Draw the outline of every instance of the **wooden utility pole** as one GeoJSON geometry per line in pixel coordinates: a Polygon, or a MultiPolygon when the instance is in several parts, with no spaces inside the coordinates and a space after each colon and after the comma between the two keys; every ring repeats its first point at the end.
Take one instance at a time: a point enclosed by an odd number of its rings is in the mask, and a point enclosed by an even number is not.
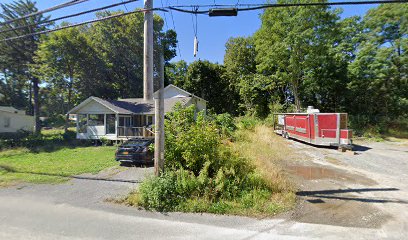
{"type": "MultiPolygon", "coordinates": [[[[149,10],[144,12],[144,70],[143,74],[144,82],[144,100],[152,100],[153,98],[153,41],[153,10],[149,10]]],[[[144,9],[153,9],[153,0],[144,0],[144,9]]]]}
{"type": "Polygon", "coordinates": [[[158,93],[155,99],[155,150],[154,154],[155,162],[155,175],[158,176],[163,172],[164,168],[164,147],[165,143],[164,126],[164,98],[163,94],[164,88],[164,57],[163,53],[164,51],[164,47],[160,52],[160,67],[159,88],[158,93]]]}

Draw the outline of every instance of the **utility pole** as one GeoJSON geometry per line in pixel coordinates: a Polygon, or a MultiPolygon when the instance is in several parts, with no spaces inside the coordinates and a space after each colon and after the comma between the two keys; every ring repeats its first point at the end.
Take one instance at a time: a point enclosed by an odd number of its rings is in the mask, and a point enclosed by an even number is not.
{"type": "Polygon", "coordinates": [[[158,176],[163,172],[164,168],[164,147],[165,143],[164,126],[164,98],[163,94],[164,90],[164,49],[163,46],[160,52],[160,67],[159,88],[158,93],[155,99],[155,150],[154,155],[155,163],[155,175],[158,176]]]}
{"type": "MultiPolygon", "coordinates": [[[[144,82],[144,89],[143,94],[144,100],[152,100],[153,98],[153,40],[153,10],[148,10],[144,12],[144,70],[143,74],[144,82]]],[[[144,0],[144,9],[153,9],[153,0],[144,0]]]]}

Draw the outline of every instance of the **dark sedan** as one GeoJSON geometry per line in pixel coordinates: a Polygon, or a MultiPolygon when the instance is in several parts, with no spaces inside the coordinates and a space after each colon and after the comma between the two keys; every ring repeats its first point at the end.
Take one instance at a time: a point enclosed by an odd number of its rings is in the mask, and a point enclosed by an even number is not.
{"type": "Polygon", "coordinates": [[[154,154],[152,150],[151,152],[150,146],[154,143],[154,139],[130,139],[124,143],[120,146],[118,148],[115,155],[116,161],[119,161],[125,163],[141,163],[146,164],[153,163],[153,158],[154,154]]]}

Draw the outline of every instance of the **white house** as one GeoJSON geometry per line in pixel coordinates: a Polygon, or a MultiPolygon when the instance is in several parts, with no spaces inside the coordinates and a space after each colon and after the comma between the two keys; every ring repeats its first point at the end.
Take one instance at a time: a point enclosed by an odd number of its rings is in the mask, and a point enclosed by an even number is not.
{"type": "Polygon", "coordinates": [[[35,125],[35,121],[33,116],[26,115],[25,111],[22,110],[18,110],[13,107],[5,106],[0,106],[0,133],[14,133],[20,130],[31,131],[33,131],[35,125]]]}
{"type": "MultiPolygon", "coordinates": [[[[149,101],[145,101],[141,98],[133,98],[114,100],[106,100],[96,97],[90,97],[71,110],[67,114],[76,114],[77,132],[77,139],[99,139],[104,138],[110,140],[123,140],[135,137],[153,137],[152,126],[154,122],[155,107],[154,100],[149,101]]],[[[207,101],[173,85],[168,85],[164,90],[164,109],[165,113],[170,112],[177,103],[187,106],[194,104],[198,111],[206,110],[206,103],[207,101]]]]}

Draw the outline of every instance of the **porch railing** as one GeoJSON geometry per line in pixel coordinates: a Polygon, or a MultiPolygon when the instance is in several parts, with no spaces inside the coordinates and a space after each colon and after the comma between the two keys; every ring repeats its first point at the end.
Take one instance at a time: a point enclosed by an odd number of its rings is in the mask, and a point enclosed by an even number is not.
{"type": "Polygon", "coordinates": [[[132,136],[143,136],[143,127],[118,127],[118,136],[123,137],[132,136]]]}
{"type": "Polygon", "coordinates": [[[150,130],[145,127],[118,127],[118,136],[121,137],[150,137],[154,136],[154,133],[150,130]]]}

